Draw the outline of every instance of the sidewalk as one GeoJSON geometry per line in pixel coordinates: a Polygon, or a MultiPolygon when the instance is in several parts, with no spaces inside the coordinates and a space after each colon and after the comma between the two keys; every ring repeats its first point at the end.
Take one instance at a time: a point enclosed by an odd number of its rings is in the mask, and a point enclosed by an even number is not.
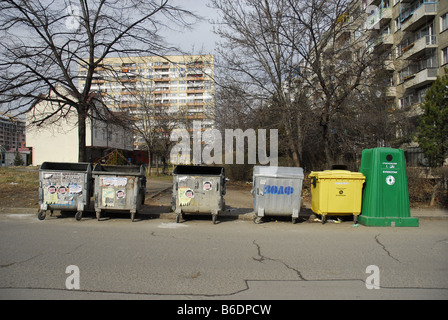
{"type": "Polygon", "coordinates": [[[411,208],[411,216],[416,217],[420,219],[428,219],[439,220],[448,219],[448,210],[446,209],[434,208],[425,208],[421,207],[423,208],[411,208]]]}
{"type": "MultiPolygon", "coordinates": [[[[448,209],[430,208],[422,208],[411,208],[411,216],[424,220],[448,220],[448,209]]],[[[175,213],[171,212],[170,208],[145,205],[141,213],[143,215],[153,215],[159,218],[175,219],[176,215],[175,213]]],[[[246,208],[239,209],[233,208],[229,208],[219,216],[223,218],[234,219],[249,220],[253,218],[253,211],[246,208]]],[[[37,214],[39,208],[0,208],[0,214],[37,214]]],[[[308,208],[301,208],[301,216],[306,216],[312,211],[308,208]]]]}

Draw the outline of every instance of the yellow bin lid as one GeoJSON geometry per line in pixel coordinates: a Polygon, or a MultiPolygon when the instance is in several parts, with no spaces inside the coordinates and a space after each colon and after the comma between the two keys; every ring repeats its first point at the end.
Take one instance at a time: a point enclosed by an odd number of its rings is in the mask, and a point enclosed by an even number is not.
{"type": "Polygon", "coordinates": [[[309,174],[309,178],[311,178],[315,177],[318,179],[338,179],[359,180],[365,180],[365,176],[362,173],[358,172],[353,172],[345,170],[324,170],[326,171],[314,172],[314,171],[309,174]]]}

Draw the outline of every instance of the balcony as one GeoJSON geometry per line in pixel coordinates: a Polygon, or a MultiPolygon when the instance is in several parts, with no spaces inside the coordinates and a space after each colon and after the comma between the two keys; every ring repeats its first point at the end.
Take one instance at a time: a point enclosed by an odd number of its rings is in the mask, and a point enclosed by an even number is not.
{"type": "Polygon", "coordinates": [[[171,65],[167,63],[165,64],[160,65],[156,65],[155,64],[154,69],[158,71],[165,70],[169,71],[170,66],[171,65]]]}
{"type": "Polygon", "coordinates": [[[156,82],[160,83],[169,84],[170,82],[170,78],[168,77],[162,77],[160,78],[154,78],[153,81],[156,82]]]}
{"type": "Polygon", "coordinates": [[[202,88],[187,88],[186,92],[188,93],[186,94],[196,93],[200,93],[202,94],[206,91],[202,88]]]}
{"type": "Polygon", "coordinates": [[[366,2],[366,6],[373,5],[379,5],[381,1],[382,0],[367,0],[366,2]]]}
{"type": "Polygon", "coordinates": [[[385,60],[384,61],[384,66],[385,70],[392,71],[396,70],[395,69],[394,61],[391,59],[387,59],[385,60]]]}
{"type": "Polygon", "coordinates": [[[429,35],[422,37],[401,50],[403,51],[402,59],[413,59],[418,56],[423,54],[428,50],[435,49],[438,47],[437,42],[437,36],[431,36],[429,35]]]}
{"type": "Polygon", "coordinates": [[[167,102],[157,102],[157,100],[154,104],[154,107],[167,107],[167,108],[171,106],[171,103],[167,102]]]}
{"type": "Polygon", "coordinates": [[[415,88],[429,84],[433,82],[437,79],[438,72],[438,68],[426,68],[412,75],[405,78],[403,84],[405,89],[410,89],[415,88]]]}
{"type": "Polygon", "coordinates": [[[187,108],[188,107],[192,107],[205,106],[205,102],[203,101],[196,101],[194,102],[190,102],[186,103],[187,108]]]}
{"type": "Polygon", "coordinates": [[[428,2],[422,4],[414,10],[410,11],[404,11],[402,18],[402,31],[414,31],[425,24],[431,19],[437,15],[437,4],[434,2],[428,2]]]}
{"type": "Polygon", "coordinates": [[[367,26],[371,29],[379,29],[388,23],[392,18],[392,9],[390,8],[381,8],[373,15],[369,16],[367,23],[367,26]]]}
{"type": "Polygon", "coordinates": [[[393,35],[391,34],[382,34],[384,35],[380,35],[376,40],[375,45],[375,50],[379,50],[386,49],[392,47],[393,43],[393,35]]]}
{"type": "Polygon", "coordinates": [[[396,87],[390,86],[388,86],[385,91],[386,98],[387,97],[396,97],[396,87]]]}

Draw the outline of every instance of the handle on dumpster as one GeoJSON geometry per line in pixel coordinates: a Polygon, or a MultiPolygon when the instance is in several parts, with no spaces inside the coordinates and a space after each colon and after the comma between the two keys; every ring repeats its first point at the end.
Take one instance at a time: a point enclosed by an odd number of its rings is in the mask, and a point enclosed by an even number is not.
{"type": "Polygon", "coordinates": [[[311,184],[312,184],[315,189],[316,187],[316,186],[318,179],[315,177],[313,177],[312,180],[311,184]]]}

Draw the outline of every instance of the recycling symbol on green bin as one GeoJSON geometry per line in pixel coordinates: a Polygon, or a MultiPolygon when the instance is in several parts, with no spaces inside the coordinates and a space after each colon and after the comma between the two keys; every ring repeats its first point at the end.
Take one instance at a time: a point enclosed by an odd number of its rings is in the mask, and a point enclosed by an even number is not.
{"type": "Polygon", "coordinates": [[[395,178],[392,176],[390,175],[386,177],[386,183],[391,186],[395,184],[395,178]]]}

